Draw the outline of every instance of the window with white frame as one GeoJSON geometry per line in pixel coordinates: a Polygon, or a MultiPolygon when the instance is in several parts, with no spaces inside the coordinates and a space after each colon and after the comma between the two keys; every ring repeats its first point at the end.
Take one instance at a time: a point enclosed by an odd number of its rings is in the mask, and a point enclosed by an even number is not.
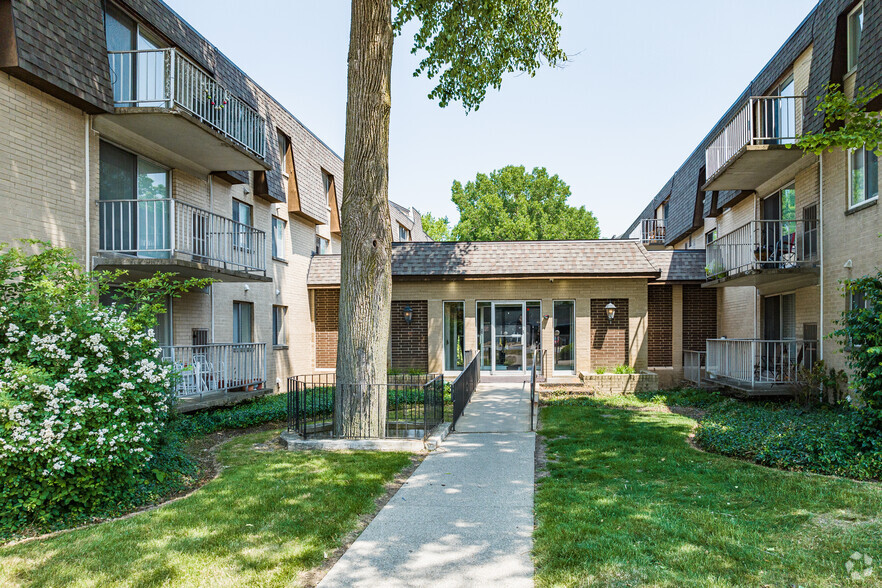
{"type": "Polygon", "coordinates": [[[330,253],[330,245],[329,240],[316,234],[315,245],[315,253],[321,255],[325,254],[330,253]]]}
{"type": "Polygon", "coordinates": [[[857,67],[859,51],[864,19],[863,4],[859,4],[848,16],[847,31],[847,66],[849,73],[857,67]]]}
{"type": "Polygon", "coordinates": [[[247,343],[253,341],[253,304],[248,302],[233,301],[233,343],[247,343]]]}
{"type": "Polygon", "coordinates": [[[280,172],[283,179],[283,188],[286,195],[288,191],[288,187],[289,175],[287,169],[287,157],[290,147],[290,141],[286,135],[277,129],[277,137],[279,152],[279,158],[280,172]]]}
{"type": "Polygon", "coordinates": [[[849,161],[849,206],[853,207],[867,201],[877,198],[879,190],[878,159],[876,154],[861,147],[850,152],[849,161]]]}
{"type": "Polygon", "coordinates": [[[399,241],[405,242],[411,240],[411,234],[409,230],[405,227],[399,223],[399,241]]]}
{"type": "Polygon", "coordinates": [[[285,246],[284,248],[285,237],[286,221],[280,218],[273,216],[272,219],[272,258],[283,260],[285,256],[284,257],[285,246]]]}
{"type": "Polygon", "coordinates": [[[286,323],[287,307],[284,306],[274,305],[272,318],[273,320],[273,345],[276,347],[283,347],[288,345],[286,323]]]}

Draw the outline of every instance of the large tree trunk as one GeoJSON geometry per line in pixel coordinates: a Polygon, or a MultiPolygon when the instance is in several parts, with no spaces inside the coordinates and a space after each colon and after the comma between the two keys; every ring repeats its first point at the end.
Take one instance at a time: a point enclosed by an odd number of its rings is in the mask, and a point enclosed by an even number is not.
{"type": "Polygon", "coordinates": [[[391,98],[390,85],[393,39],[391,19],[391,0],[352,0],[348,77],[348,90],[342,210],[342,248],[337,367],[337,392],[335,396],[335,435],[350,437],[366,436],[385,437],[387,361],[391,297],[391,234],[388,201],[388,153],[391,98]]]}

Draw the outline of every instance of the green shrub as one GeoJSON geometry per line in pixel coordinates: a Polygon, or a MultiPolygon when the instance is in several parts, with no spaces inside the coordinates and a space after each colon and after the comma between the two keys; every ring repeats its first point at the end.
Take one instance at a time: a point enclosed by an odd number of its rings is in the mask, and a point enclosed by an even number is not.
{"type": "Polygon", "coordinates": [[[30,524],[45,526],[68,516],[81,515],[129,500],[157,482],[166,483],[170,473],[162,469],[170,463],[161,450],[172,441],[163,439],[170,406],[170,367],[158,359],[160,352],[150,329],[163,306],[154,302],[195,284],[189,281],[175,286],[166,276],[157,276],[125,287],[131,306],[101,306],[99,297],[119,275],[87,274],[76,264],[70,251],[32,242],[40,247],[34,255],[0,244],[0,372],[0,535],[30,524]]]}
{"type": "Polygon", "coordinates": [[[264,397],[232,407],[177,416],[174,425],[174,429],[182,438],[187,439],[228,429],[245,428],[275,421],[285,421],[287,413],[287,394],[283,393],[264,397]]]}
{"type": "Polygon", "coordinates": [[[632,366],[625,364],[621,365],[615,366],[614,373],[617,374],[635,374],[636,372],[632,366]]]}
{"type": "Polygon", "coordinates": [[[595,373],[599,375],[602,375],[606,373],[607,372],[607,368],[603,367],[598,367],[595,369],[595,373]]]}
{"type": "Polygon", "coordinates": [[[808,410],[793,404],[783,405],[753,405],[731,400],[715,404],[701,419],[695,433],[695,441],[707,450],[752,461],[759,464],[785,469],[809,471],[822,474],[839,475],[859,479],[877,479],[882,477],[882,443],[864,438],[862,431],[862,415],[856,410],[823,407],[808,410]]]}

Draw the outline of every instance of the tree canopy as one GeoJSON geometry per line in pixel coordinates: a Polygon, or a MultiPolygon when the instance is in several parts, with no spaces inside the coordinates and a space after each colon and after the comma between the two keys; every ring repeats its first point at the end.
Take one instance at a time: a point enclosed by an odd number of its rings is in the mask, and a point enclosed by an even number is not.
{"type": "Polygon", "coordinates": [[[435,217],[430,213],[425,213],[421,215],[422,223],[422,227],[425,233],[434,241],[447,241],[451,240],[451,232],[448,217],[435,217]]]}
{"type": "Polygon", "coordinates": [[[868,89],[860,86],[851,100],[843,91],[839,84],[833,83],[826,86],[824,96],[817,97],[818,103],[814,110],[815,116],[824,116],[824,129],[818,133],[806,132],[796,142],[797,147],[807,152],[811,152],[817,155],[834,148],[853,149],[865,147],[868,151],[882,152],[882,119],[877,111],[867,110],[868,104],[882,94],[882,90],[874,86],[868,89]]]}
{"type": "Polygon", "coordinates": [[[559,46],[561,27],[558,21],[561,15],[556,0],[392,0],[397,11],[393,25],[395,33],[400,34],[405,24],[412,20],[419,20],[420,26],[414,37],[411,54],[424,56],[413,75],[426,74],[431,80],[438,76],[438,84],[429,94],[429,99],[437,99],[442,107],[459,100],[467,111],[478,109],[485,96],[488,86],[499,90],[505,73],[523,72],[533,77],[544,61],[553,66],[568,59],[565,53],[559,46]]]}
{"type": "Polygon", "coordinates": [[[466,241],[585,239],[599,238],[600,233],[596,217],[583,206],[576,207],[566,204],[571,192],[569,186],[556,175],[550,175],[544,167],[538,167],[529,172],[522,166],[510,165],[487,174],[479,173],[474,180],[464,184],[455,180],[452,187],[452,199],[459,211],[460,221],[450,230],[446,217],[436,219],[427,213],[423,217],[423,225],[430,237],[436,240],[461,240],[466,241]]]}

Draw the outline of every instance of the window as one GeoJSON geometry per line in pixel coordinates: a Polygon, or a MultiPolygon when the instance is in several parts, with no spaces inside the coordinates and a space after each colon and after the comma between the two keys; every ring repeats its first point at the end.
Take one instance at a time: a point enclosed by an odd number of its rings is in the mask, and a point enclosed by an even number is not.
{"type": "Polygon", "coordinates": [[[233,343],[245,343],[252,342],[253,338],[253,333],[252,329],[253,321],[253,304],[248,302],[241,302],[237,301],[233,303],[233,343]]]}
{"type": "Polygon", "coordinates": [[[274,216],[272,219],[272,257],[278,259],[284,259],[284,253],[285,249],[284,244],[285,229],[287,224],[285,220],[274,216]]]}
{"type": "Polygon", "coordinates": [[[233,199],[232,202],[232,215],[233,221],[240,224],[235,225],[234,231],[236,235],[234,242],[235,246],[246,251],[250,251],[251,247],[251,232],[248,227],[252,227],[252,207],[246,203],[233,199]]]}
{"type": "Polygon", "coordinates": [[[462,371],[464,364],[464,301],[443,302],[444,341],[445,371],[462,371]]]}
{"type": "Polygon", "coordinates": [[[574,340],[575,330],[574,301],[553,301],[554,335],[554,364],[553,369],[558,372],[575,373],[575,367],[574,340]]]}
{"type": "Polygon", "coordinates": [[[287,307],[274,305],[272,317],[273,321],[273,345],[276,347],[283,347],[288,345],[286,322],[287,307]]]}
{"type": "Polygon", "coordinates": [[[399,224],[399,241],[405,242],[411,240],[411,234],[409,230],[404,226],[399,224]]]}
{"type": "Polygon", "coordinates": [[[863,25],[863,3],[852,11],[848,16],[847,33],[847,67],[849,72],[853,71],[857,66],[861,38],[863,25]]]}
{"type": "Polygon", "coordinates": [[[865,296],[864,292],[860,291],[855,292],[849,292],[848,296],[849,306],[849,310],[856,310],[868,308],[868,305],[865,296]]]}
{"type": "Polygon", "coordinates": [[[192,328],[192,342],[194,346],[204,346],[209,344],[209,329],[205,328],[192,328]]]}
{"type": "Polygon", "coordinates": [[[710,231],[705,234],[705,244],[706,246],[713,242],[713,241],[717,239],[717,230],[715,227],[714,229],[710,231]]]}
{"type": "Polygon", "coordinates": [[[287,136],[280,131],[277,130],[277,137],[279,152],[279,158],[280,172],[283,179],[283,188],[286,195],[288,192],[288,186],[289,176],[287,164],[287,154],[290,148],[290,141],[287,136]]]}
{"type": "Polygon", "coordinates": [[[330,247],[329,240],[316,234],[315,245],[315,253],[321,255],[325,254],[330,253],[330,247]]]}
{"type": "Polygon", "coordinates": [[[849,207],[855,206],[878,197],[879,186],[878,169],[878,159],[875,153],[862,147],[852,151],[850,155],[849,207]]]}
{"type": "Polygon", "coordinates": [[[329,211],[332,207],[332,198],[333,194],[332,192],[333,176],[322,170],[322,176],[324,189],[326,196],[326,204],[329,211]]]}

